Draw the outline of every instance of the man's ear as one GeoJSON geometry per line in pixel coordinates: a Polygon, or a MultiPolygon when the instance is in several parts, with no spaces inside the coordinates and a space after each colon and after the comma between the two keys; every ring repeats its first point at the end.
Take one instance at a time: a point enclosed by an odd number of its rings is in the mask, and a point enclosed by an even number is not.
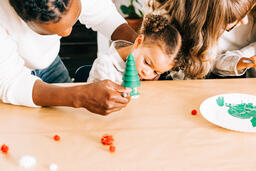
{"type": "Polygon", "coordinates": [[[145,36],[142,34],[140,34],[136,39],[134,43],[134,48],[138,48],[139,46],[143,44],[145,36]]]}

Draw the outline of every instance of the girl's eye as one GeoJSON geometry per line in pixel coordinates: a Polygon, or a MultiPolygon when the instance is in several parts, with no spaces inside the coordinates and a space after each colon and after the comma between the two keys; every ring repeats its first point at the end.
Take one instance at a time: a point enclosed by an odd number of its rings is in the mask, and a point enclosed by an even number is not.
{"type": "Polygon", "coordinates": [[[146,61],[148,60],[145,60],[145,64],[149,65],[150,64],[146,61]]]}

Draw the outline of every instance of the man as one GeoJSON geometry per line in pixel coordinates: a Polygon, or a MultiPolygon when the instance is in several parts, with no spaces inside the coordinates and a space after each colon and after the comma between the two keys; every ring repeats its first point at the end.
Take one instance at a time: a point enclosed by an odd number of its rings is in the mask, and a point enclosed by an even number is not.
{"type": "Polygon", "coordinates": [[[0,57],[0,99],[6,103],[35,107],[40,106],[60,106],[83,107],[92,112],[105,115],[119,110],[125,107],[130,101],[130,97],[122,97],[122,93],[128,93],[130,90],[107,80],[91,84],[69,87],[62,87],[49,84],[47,83],[66,82],[70,82],[68,72],[58,56],[61,36],[67,36],[72,32],[72,27],[79,17],[80,22],[112,39],[124,39],[134,41],[137,35],[125,22],[125,20],[120,16],[111,0],[15,0],[0,0],[0,46],[1,50],[0,57]]]}

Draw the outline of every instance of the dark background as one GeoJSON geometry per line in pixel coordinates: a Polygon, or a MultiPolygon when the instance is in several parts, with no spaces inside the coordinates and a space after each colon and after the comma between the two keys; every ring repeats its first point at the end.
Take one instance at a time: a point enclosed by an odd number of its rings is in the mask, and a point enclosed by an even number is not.
{"type": "Polygon", "coordinates": [[[92,65],[93,61],[96,59],[97,55],[97,33],[93,31],[90,29],[88,29],[83,25],[78,22],[73,26],[73,30],[70,36],[61,38],[61,45],[59,54],[61,58],[68,70],[70,74],[71,78],[74,78],[75,72],[80,66],[85,65],[92,65]]]}

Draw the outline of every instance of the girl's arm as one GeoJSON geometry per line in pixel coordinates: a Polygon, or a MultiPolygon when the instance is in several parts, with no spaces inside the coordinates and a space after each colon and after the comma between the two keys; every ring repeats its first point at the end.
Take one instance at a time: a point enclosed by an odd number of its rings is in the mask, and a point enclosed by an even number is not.
{"type": "MultiPolygon", "coordinates": [[[[107,79],[112,81],[117,82],[119,83],[120,77],[117,70],[115,68],[113,64],[112,59],[110,56],[106,55],[103,55],[95,59],[94,64],[93,62],[92,68],[89,75],[87,82],[90,83],[96,82],[104,80],[108,80],[107,79]]],[[[121,77],[122,79],[122,76],[121,77]]]]}

